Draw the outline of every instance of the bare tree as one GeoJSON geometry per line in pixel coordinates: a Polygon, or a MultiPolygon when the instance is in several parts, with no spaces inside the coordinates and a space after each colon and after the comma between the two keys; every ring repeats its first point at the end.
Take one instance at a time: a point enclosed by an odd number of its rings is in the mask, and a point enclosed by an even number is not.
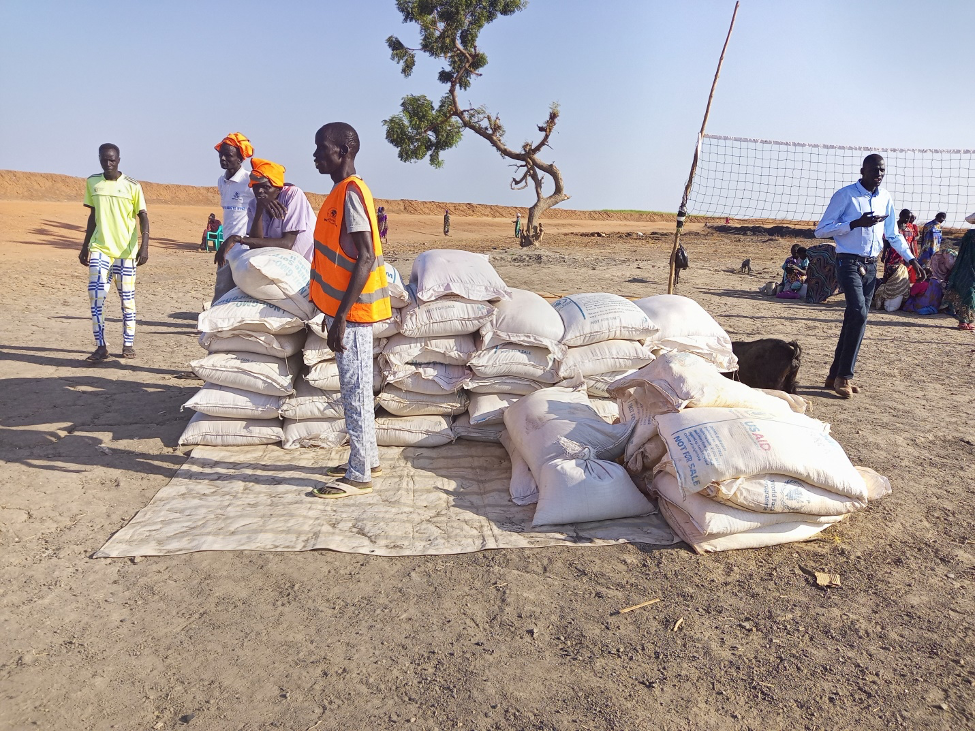
{"type": "Polygon", "coordinates": [[[433,167],[442,167],[441,153],[459,144],[464,129],[470,130],[490,143],[502,157],[512,160],[517,172],[509,185],[513,190],[526,189],[531,183],[538,199],[529,209],[520,244],[526,247],[538,243],[542,237],[542,226],[536,222],[541,213],[568,198],[560,171],[555,164],[543,161],[538,155],[547,147],[559,116],[559,104],[551,104],[547,120],[536,128],[543,135],[537,143],[526,141],[518,150],[508,147],[504,141],[505,130],[499,117],[480,107],[463,106],[459,99],[459,91],[466,91],[488,62],[487,56],[477,48],[477,39],[480,31],[499,16],[509,16],[527,6],[525,0],[397,0],[396,4],[405,22],[417,24],[420,30],[420,48],[410,48],[393,35],[386,40],[393,60],[399,64],[406,78],[414,71],[417,51],[441,60],[447,65],[438,73],[438,80],[450,88],[436,105],[424,95],[408,95],[401,100],[401,112],[384,121],[387,140],[398,149],[400,161],[413,162],[427,158],[433,167]],[[553,191],[546,196],[543,189],[547,176],[553,180],[553,191]]]}

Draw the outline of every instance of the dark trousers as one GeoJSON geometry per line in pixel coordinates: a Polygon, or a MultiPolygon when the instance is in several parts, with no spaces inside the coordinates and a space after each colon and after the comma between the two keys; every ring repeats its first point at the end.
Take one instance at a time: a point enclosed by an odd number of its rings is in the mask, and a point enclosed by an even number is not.
{"type": "Polygon", "coordinates": [[[836,278],[846,300],[844,319],[833,361],[827,377],[847,379],[853,378],[855,366],[866,326],[869,308],[875,292],[877,267],[875,262],[868,263],[861,257],[838,253],[836,257],[836,278]],[[859,266],[864,266],[865,274],[858,273],[859,266]]]}

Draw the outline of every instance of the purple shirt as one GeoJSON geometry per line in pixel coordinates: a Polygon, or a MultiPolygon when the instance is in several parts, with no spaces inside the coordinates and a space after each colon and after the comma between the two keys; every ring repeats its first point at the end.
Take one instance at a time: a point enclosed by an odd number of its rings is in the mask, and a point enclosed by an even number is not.
{"type": "MultiPolygon", "coordinates": [[[[277,199],[281,203],[286,207],[287,211],[284,219],[274,219],[266,213],[262,215],[262,221],[264,238],[281,238],[285,232],[298,232],[291,249],[311,262],[313,258],[314,242],[313,236],[316,220],[315,214],[304,192],[296,186],[286,183],[277,199]]],[[[248,219],[253,221],[257,203],[253,198],[248,204],[248,219]]]]}

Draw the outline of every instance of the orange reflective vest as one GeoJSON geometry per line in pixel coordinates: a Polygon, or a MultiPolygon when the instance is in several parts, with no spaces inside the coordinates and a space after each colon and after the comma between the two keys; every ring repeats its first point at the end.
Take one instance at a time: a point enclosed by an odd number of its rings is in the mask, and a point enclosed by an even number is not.
{"type": "Polygon", "coordinates": [[[348,287],[356,261],[345,254],[340,245],[340,233],[343,229],[346,195],[349,185],[355,186],[362,196],[370,222],[375,259],[365,286],[347,316],[347,321],[361,323],[373,323],[388,319],[392,316],[385,269],[374,203],[371,192],[361,178],[352,175],[336,185],[325,200],[319,212],[314,232],[314,251],[311,276],[310,299],[326,315],[335,316],[348,287]]]}

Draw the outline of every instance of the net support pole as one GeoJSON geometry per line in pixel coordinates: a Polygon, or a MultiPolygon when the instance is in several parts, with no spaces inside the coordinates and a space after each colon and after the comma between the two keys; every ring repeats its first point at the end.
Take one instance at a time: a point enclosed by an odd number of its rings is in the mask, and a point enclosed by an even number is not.
{"type": "Polygon", "coordinates": [[[735,22],[739,4],[737,0],[734,9],[728,32],[722,49],[708,99],[701,127],[699,132],[689,177],[685,186],[680,206],[677,215],[675,236],[670,261],[667,293],[673,294],[676,272],[676,256],[679,248],[681,232],[685,221],[688,198],[691,190],[700,154],[704,134],[712,102],[727,48],[735,22]]]}

